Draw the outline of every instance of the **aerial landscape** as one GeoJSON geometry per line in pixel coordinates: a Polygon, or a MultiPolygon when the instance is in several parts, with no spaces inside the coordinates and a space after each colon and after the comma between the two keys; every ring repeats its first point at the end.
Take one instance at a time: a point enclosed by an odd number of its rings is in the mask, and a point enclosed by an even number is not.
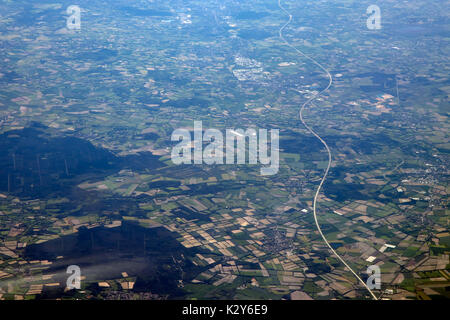
{"type": "Polygon", "coordinates": [[[322,0],[114,0],[82,0],[58,1],[0,0],[0,300],[441,300],[450,298],[449,166],[450,162],[449,0],[328,1],[322,0]]]}

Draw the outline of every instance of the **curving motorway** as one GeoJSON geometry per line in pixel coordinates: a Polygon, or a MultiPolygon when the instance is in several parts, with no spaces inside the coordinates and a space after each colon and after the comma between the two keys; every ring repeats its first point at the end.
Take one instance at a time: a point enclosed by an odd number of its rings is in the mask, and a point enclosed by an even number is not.
{"type": "Polygon", "coordinates": [[[317,98],[330,88],[333,82],[333,78],[329,71],[313,58],[307,55],[292,45],[284,38],[283,33],[284,29],[291,23],[293,17],[281,4],[281,0],[278,0],[278,5],[281,10],[289,16],[289,20],[279,29],[279,38],[288,46],[294,50],[299,54],[313,63],[326,73],[329,79],[328,85],[322,90],[308,99],[301,107],[299,113],[300,120],[307,130],[317,138],[326,148],[328,155],[328,164],[326,169],[314,196],[313,205],[313,215],[317,229],[324,241],[330,250],[342,263],[359,281],[368,291],[374,300],[378,300],[374,293],[360,277],[331,246],[322,231],[317,219],[316,206],[317,208],[317,199],[330,169],[332,161],[332,157],[330,149],[326,142],[303,120],[303,112],[305,107],[312,103],[317,98]]]}

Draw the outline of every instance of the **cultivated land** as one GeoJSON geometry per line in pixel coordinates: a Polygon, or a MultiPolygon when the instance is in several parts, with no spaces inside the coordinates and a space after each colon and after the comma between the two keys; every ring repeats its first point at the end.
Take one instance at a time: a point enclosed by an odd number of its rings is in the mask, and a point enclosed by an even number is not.
{"type": "MultiPolygon", "coordinates": [[[[81,30],[67,30],[65,9],[73,3],[59,2],[0,1],[0,299],[80,298],[85,299],[300,299],[371,299],[369,293],[329,250],[316,228],[312,210],[314,196],[329,161],[326,149],[302,124],[298,116],[300,106],[327,86],[329,80],[324,72],[284,44],[277,32],[287,19],[274,0],[243,2],[168,1],[161,3],[115,0],[113,5],[93,0],[77,3],[83,9],[81,30]],[[260,176],[260,165],[173,165],[170,160],[171,134],[176,128],[192,128],[195,120],[203,121],[203,128],[263,128],[280,130],[280,171],[274,176],[260,176]],[[79,264],[83,274],[81,290],[65,290],[68,265],[79,264]]],[[[331,4],[327,1],[293,1],[282,4],[295,17],[284,31],[286,40],[327,67],[333,78],[333,86],[303,110],[304,121],[325,140],[334,156],[331,168],[317,200],[317,219],[331,246],[365,282],[367,266],[377,264],[381,269],[382,290],[374,290],[375,296],[390,299],[424,299],[449,298],[449,139],[449,86],[447,53],[449,24],[441,1],[383,1],[382,30],[367,30],[365,13],[370,1],[331,4]]]]}

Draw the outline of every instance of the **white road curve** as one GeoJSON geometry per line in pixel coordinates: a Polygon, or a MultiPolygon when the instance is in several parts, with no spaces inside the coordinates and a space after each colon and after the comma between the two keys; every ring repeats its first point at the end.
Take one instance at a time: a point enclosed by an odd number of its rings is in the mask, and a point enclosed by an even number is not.
{"type": "Polygon", "coordinates": [[[328,164],[326,169],[314,196],[313,205],[313,215],[317,229],[324,241],[330,250],[342,263],[359,281],[368,291],[374,300],[378,300],[378,299],[373,292],[361,278],[346,262],[332,247],[324,235],[318,222],[316,210],[318,197],[322,187],[328,175],[332,161],[332,157],[330,149],[326,142],[309,126],[306,123],[303,118],[303,112],[305,108],[326,91],[330,88],[333,82],[333,78],[329,71],[313,58],[307,55],[292,45],[284,38],[283,33],[284,29],[291,23],[293,17],[281,4],[281,0],[278,0],[278,5],[281,10],[289,16],[289,20],[279,29],[279,37],[286,45],[293,49],[299,54],[312,62],[327,74],[329,81],[328,85],[324,89],[310,97],[301,107],[299,113],[300,120],[307,130],[317,138],[326,148],[328,155],[328,164]]]}

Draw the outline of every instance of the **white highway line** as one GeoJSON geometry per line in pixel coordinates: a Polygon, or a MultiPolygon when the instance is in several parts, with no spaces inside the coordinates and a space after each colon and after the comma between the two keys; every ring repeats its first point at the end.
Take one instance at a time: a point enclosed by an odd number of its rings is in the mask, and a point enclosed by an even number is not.
{"type": "Polygon", "coordinates": [[[368,291],[370,293],[374,300],[378,300],[374,293],[360,277],[344,260],[332,247],[324,235],[317,220],[316,207],[318,197],[321,189],[327,177],[332,162],[332,158],[330,149],[326,142],[310,127],[304,122],[303,115],[304,108],[323,93],[329,89],[333,83],[333,79],[329,71],[313,58],[307,55],[292,45],[284,38],[283,33],[284,29],[292,22],[292,16],[281,4],[281,0],[278,0],[278,5],[281,10],[289,16],[289,20],[279,29],[279,37],[288,46],[304,57],[311,61],[326,73],[329,79],[329,82],[326,88],[310,97],[301,107],[299,113],[300,119],[305,128],[318,139],[319,139],[326,149],[328,154],[328,164],[324,174],[314,196],[313,207],[313,214],[316,226],[322,238],[328,247],[332,252],[344,265],[348,269],[352,272],[352,273],[368,291]]]}

